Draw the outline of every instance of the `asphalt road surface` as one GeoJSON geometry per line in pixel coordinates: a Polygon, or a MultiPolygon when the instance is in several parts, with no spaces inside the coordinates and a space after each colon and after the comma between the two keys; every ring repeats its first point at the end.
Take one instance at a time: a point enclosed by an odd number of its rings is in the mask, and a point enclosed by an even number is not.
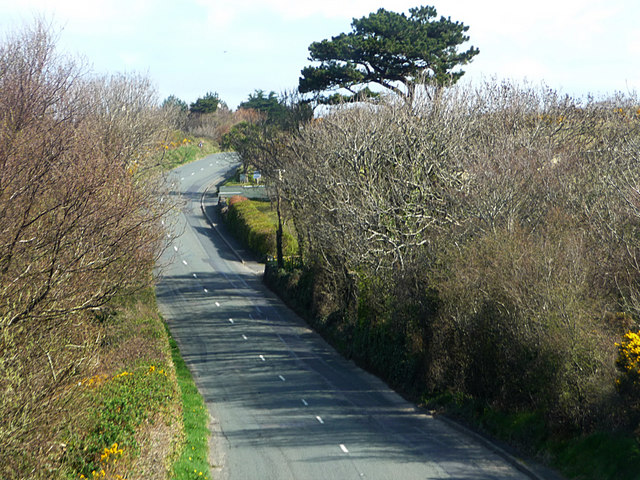
{"type": "MultiPolygon", "coordinates": [[[[163,259],[163,274],[157,285],[157,294],[161,310],[204,397],[212,420],[211,460],[213,478],[239,480],[262,479],[458,479],[524,479],[532,476],[482,442],[419,410],[396,394],[381,381],[345,360],[263,286],[259,273],[261,266],[253,262],[241,263],[232,249],[208,223],[201,210],[202,193],[208,185],[218,182],[238,162],[234,154],[217,154],[179,168],[172,173],[173,193],[185,199],[184,207],[169,229],[168,235],[177,235],[163,259]]],[[[215,210],[211,205],[207,211],[215,223],[215,210]]]]}

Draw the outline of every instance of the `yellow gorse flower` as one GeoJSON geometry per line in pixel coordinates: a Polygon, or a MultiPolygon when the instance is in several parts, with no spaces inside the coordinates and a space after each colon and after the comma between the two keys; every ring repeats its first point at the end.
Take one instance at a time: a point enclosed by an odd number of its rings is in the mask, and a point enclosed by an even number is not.
{"type": "Polygon", "coordinates": [[[625,334],[622,341],[615,344],[618,350],[618,354],[616,360],[616,365],[620,373],[620,377],[616,381],[617,388],[627,388],[632,387],[633,389],[640,388],[640,334],[635,332],[630,331],[625,334]]]}

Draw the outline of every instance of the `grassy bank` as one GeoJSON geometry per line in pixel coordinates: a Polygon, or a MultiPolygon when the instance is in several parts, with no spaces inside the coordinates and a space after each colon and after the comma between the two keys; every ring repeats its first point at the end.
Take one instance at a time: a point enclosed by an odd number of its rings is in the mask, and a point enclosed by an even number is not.
{"type": "MultiPolygon", "coordinates": [[[[76,370],[64,380],[57,375],[57,385],[47,387],[47,398],[38,397],[37,385],[32,385],[30,394],[25,384],[22,394],[34,399],[24,404],[22,418],[5,418],[0,433],[3,447],[0,451],[0,479],[80,479],[84,478],[127,479],[171,479],[209,478],[207,455],[207,418],[202,399],[196,389],[173,341],[169,342],[168,333],[156,307],[154,293],[150,288],[133,298],[122,299],[101,315],[76,321],[76,327],[93,339],[85,345],[79,345],[60,335],[56,340],[81,359],[67,358],[68,363],[76,370]],[[28,425],[32,428],[23,433],[28,425]]],[[[35,363],[39,363],[38,345],[29,343],[20,350],[35,363]]],[[[5,411],[10,411],[11,395],[4,395],[1,405],[5,411]]],[[[32,373],[26,380],[37,381],[32,373]]],[[[53,360],[64,361],[59,354],[53,360]]]]}
{"type": "Polygon", "coordinates": [[[212,140],[204,137],[197,137],[181,131],[175,131],[160,145],[159,162],[165,169],[169,170],[184,164],[197,160],[206,156],[220,151],[219,145],[212,140]]]}

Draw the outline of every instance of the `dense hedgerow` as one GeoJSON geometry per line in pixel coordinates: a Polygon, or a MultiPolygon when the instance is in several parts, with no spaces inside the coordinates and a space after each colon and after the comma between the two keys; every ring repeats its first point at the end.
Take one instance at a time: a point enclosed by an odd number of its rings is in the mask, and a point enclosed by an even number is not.
{"type": "MultiPolygon", "coordinates": [[[[235,196],[230,199],[229,204],[224,213],[226,223],[230,230],[249,248],[263,258],[276,256],[276,236],[277,220],[274,213],[258,208],[258,203],[269,204],[265,202],[255,202],[242,197],[235,196]]],[[[283,233],[283,254],[289,256],[297,254],[297,241],[286,229],[283,233]]]]}
{"type": "Polygon", "coordinates": [[[614,428],[628,424],[624,400],[616,387],[616,342],[639,321],[639,263],[640,174],[635,166],[640,139],[640,102],[633,96],[578,100],[548,90],[491,81],[485,85],[433,90],[410,105],[394,100],[336,109],[279,142],[279,168],[287,174],[268,179],[288,195],[287,211],[304,243],[303,257],[314,280],[309,302],[319,328],[332,331],[344,351],[406,391],[457,392],[507,412],[541,411],[549,425],[560,430],[614,428]]]}

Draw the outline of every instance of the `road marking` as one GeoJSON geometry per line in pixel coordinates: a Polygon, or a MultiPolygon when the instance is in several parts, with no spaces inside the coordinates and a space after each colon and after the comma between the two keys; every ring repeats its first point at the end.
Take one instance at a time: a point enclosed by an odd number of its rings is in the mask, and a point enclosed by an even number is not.
{"type": "Polygon", "coordinates": [[[242,336],[244,340],[248,340],[248,337],[247,339],[246,335],[243,334],[242,336]]]}
{"type": "Polygon", "coordinates": [[[316,418],[320,424],[324,424],[324,422],[320,416],[316,416],[316,418]]]}
{"type": "Polygon", "coordinates": [[[263,355],[259,355],[260,358],[263,362],[266,361],[265,357],[263,355]]]}
{"type": "Polygon", "coordinates": [[[279,378],[282,379],[280,380],[284,382],[285,381],[285,377],[284,377],[281,375],[279,375],[279,378]]]}
{"type": "Polygon", "coordinates": [[[340,444],[340,449],[345,453],[349,453],[349,452],[345,445],[344,444],[340,444]]]}
{"type": "Polygon", "coordinates": [[[302,403],[306,406],[308,406],[308,404],[306,400],[305,399],[301,399],[302,403]]]}
{"type": "Polygon", "coordinates": [[[229,322],[232,324],[234,324],[234,322],[232,318],[229,318],[229,322]]]}

